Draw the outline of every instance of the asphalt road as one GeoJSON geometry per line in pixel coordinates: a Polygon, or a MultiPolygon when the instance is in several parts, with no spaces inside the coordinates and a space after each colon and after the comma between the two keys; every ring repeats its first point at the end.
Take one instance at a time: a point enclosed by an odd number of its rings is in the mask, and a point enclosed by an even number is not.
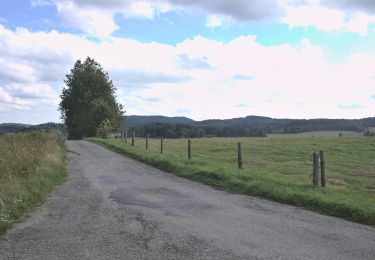
{"type": "Polygon", "coordinates": [[[231,194],[177,177],[117,154],[94,144],[81,141],[67,141],[67,147],[72,152],[68,162],[69,177],[66,183],[56,189],[49,200],[28,218],[14,227],[0,242],[0,259],[192,259],[370,259],[375,260],[375,229],[336,218],[325,216],[297,208],[247,196],[231,194]]]}

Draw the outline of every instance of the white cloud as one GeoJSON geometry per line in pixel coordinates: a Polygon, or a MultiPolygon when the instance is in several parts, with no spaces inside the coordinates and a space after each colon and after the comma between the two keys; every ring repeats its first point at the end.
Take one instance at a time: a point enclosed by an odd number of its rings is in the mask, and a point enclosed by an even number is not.
{"type": "Polygon", "coordinates": [[[220,15],[228,17],[238,21],[254,21],[271,20],[277,18],[281,13],[281,9],[278,0],[254,0],[250,1],[246,0],[234,0],[230,1],[224,0],[167,0],[172,6],[177,7],[183,8],[189,10],[200,10],[210,15],[220,15]]]}
{"type": "Polygon", "coordinates": [[[28,111],[34,104],[35,103],[31,100],[26,100],[12,97],[10,93],[6,91],[1,87],[0,88],[0,111],[4,112],[15,111],[13,110],[20,111],[28,111]]]}
{"type": "Polygon", "coordinates": [[[318,7],[314,6],[308,7],[305,6],[301,7],[292,7],[288,8],[286,16],[282,21],[286,23],[291,27],[306,27],[313,26],[320,30],[326,31],[341,30],[344,26],[344,20],[345,16],[343,12],[336,10],[330,9],[323,7],[318,7]]]}
{"type": "Polygon", "coordinates": [[[0,59],[0,78],[3,80],[18,82],[27,82],[34,79],[34,72],[32,68],[26,65],[19,63],[14,62],[1,58],[0,59]]]}
{"type": "Polygon", "coordinates": [[[153,7],[151,3],[145,1],[143,2],[137,2],[130,5],[130,13],[132,13],[136,15],[137,16],[143,16],[150,19],[154,17],[155,8],[153,7]]]}
{"type": "MultiPolygon", "coordinates": [[[[153,19],[156,14],[166,12],[170,10],[170,7],[168,3],[163,1],[152,1],[124,0],[98,1],[76,0],[51,0],[46,3],[51,2],[56,5],[57,11],[63,22],[66,26],[78,29],[82,32],[91,35],[102,38],[106,38],[119,28],[115,22],[113,17],[117,14],[120,14],[128,18],[136,17],[137,18],[142,18],[153,19]]],[[[45,1],[39,1],[34,2],[34,5],[41,5],[46,4],[45,1]]]]}
{"type": "Polygon", "coordinates": [[[0,102],[9,103],[11,103],[12,99],[11,95],[4,90],[5,89],[0,88],[0,102]]]}
{"type": "Polygon", "coordinates": [[[31,0],[31,4],[33,7],[44,6],[53,5],[53,4],[52,0],[31,0]]]}
{"type": "Polygon", "coordinates": [[[92,9],[80,8],[73,4],[75,3],[67,3],[57,3],[57,9],[59,14],[66,25],[71,27],[78,28],[84,32],[90,34],[101,37],[106,37],[118,28],[118,27],[113,20],[111,12],[102,11],[97,9],[92,9]]]}
{"type": "Polygon", "coordinates": [[[219,17],[215,15],[211,15],[213,16],[209,16],[207,20],[206,25],[207,27],[212,29],[218,27],[222,26],[222,18],[219,17]]]}
{"type": "Polygon", "coordinates": [[[176,111],[183,109],[192,111],[185,115],[200,119],[243,116],[251,114],[279,117],[332,117],[353,118],[371,116],[375,103],[370,97],[375,92],[374,81],[371,77],[371,69],[375,61],[374,57],[365,59],[365,55],[353,56],[343,64],[332,64],[326,58],[322,48],[313,45],[305,38],[297,49],[288,45],[272,47],[265,47],[257,43],[254,37],[240,37],[226,44],[208,40],[202,37],[198,37],[194,39],[186,41],[177,46],[177,50],[198,56],[205,53],[210,63],[216,70],[204,70],[190,73],[193,80],[172,85],[158,84],[153,85],[149,88],[134,91],[137,95],[148,98],[157,97],[162,100],[158,103],[149,104],[139,99],[133,99],[131,93],[125,97],[125,101],[133,105],[129,109],[129,113],[150,114],[166,114],[165,111],[176,111]],[[234,81],[225,80],[237,73],[252,75],[248,80],[234,81]],[[351,104],[358,103],[363,107],[350,110],[343,108],[342,104],[351,104]]]}
{"type": "Polygon", "coordinates": [[[51,86],[46,84],[40,83],[28,83],[26,84],[10,84],[5,86],[9,93],[12,93],[13,98],[14,97],[32,99],[47,99],[51,102],[49,103],[56,105],[57,103],[58,97],[57,93],[53,90],[51,86]]]}
{"type": "Polygon", "coordinates": [[[319,0],[320,4],[328,6],[334,8],[339,8],[343,10],[345,10],[349,12],[356,11],[366,12],[366,13],[371,15],[375,14],[375,2],[372,0],[361,0],[357,1],[349,0],[319,0]]]}
{"type": "Polygon", "coordinates": [[[375,17],[360,11],[349,11],[345,9],[335,9],[321,5],[318,0],[314,3],[309,5],[303,5],[295,6],[286,4],[284,7],[286,11],[286,16],[281,20],[292,28],[299,27],[314,27],[320,30],[328,32],[337,31],[345,31],[357,33],[361,36],[367,36],[369,24],[375,24],[375,17]]]}
{"type": "Polygon", "coordinates": [[[87,0],[33,0],[31,4],[35,7],[54,4],[57,8],[57,12],[66,26],[78,29],[82,32],[99,37],[104,38],[110,36],[118,27],[114,20],[115,14],[120,14],[127,18],[143,18],[152,19],[157,15],[171,11],[203,14],[208,16],[207,26],[211,28],[217,27],[223,25],[223,20],[246,21],[256,21],[271,20],[280,17],[282,12],[281,7],[278,3],[278,0],[251,0],[253,1],[241,0],[230,1],[224,0],[205,0],[201,1],[193,0],[158,0],[154,1],[148,0],[113,0],[103,1],[97,0],[93,1],[87,0]]]}
{"type": "Polygon", "coordinates": [[[353,15],[351,19],[346,23],[345,28],[347,31],[357,33],[361,36],[366,36],[368,32],[368,28],[370,24],[374,24],[375,22],[375,16],[369,16],[363,13],[358,13],[354,15],[353,15]]]}
{"type": "MultiPolygon", "coordinates": [[[[34,108],[41,107],[45,107],[48,109],[54,108],[58,105],[59,101],[59,96],[57,92],[50,86],[42,83],[41,84],[31,83],[13,83],[8,85],[0,86],[0,105],[1,111],[7,112],[11,114],[15,111],[29,111],[34,108]]],[[[57,118],[53,119],[57,121],[57,118]]]]}
{"type": "Polygon", "coordinates": [[[27,111],[33,108],[44,106],[55,109],[58,99],[59,92],[55,87],[61,85],[61,81],[74,60],[70,48],[73,45],[79,42],[85,46],[84,41],[66,34],[60,34],[54,31],[47,33],[42,32],[34,33],[20,27],[15,31],[9,30],[0,25],[0,88],[1,90],[0,109],[9,113],[14,110],[27,111]]]}
{"type": "Polygon", "coordinates": [[[192,13],[198,13],[207,17],[206,27],[215,28],[224,25],[226,21],[238,21],[242,22],[255,21],[277,21],[281,20],[286,23],[292,28],[297,27],[313,27],[325,31],[347,31],[357,33],[363,36],[367,36],[368,26],[375,23],[375,6],[372,1],[357,1],[305,0],[236,0],[232,1],[222,0],[158,0],[154,1],[148,0],[110,0],[106,1],[96,0],[33,0],[32,5],[37,6],[54,4],[57,8],[58,13],[65,25],[77,29],[81,32],[102,38],[106,38],[119,28],[114,20],[114,16],[119,14],[127,18],[141,18],[152,19],[156,16],[170,11],[192,13]]]}
{"type": "MultiPolygon", "coordinates": [[[[65,74],[71,69],[76,59],[85,59],[88,55],[97,60],[109,74],[118,89],[119,101],[124,105],[129,114],[151,114],[180,115],[182,110],[186,115],[196,119],[215,118],[225,118],[250,115],[263,115],[277,117],[309,118],[314,117],[335,117],[354,118],[372,116],[375,109],[375,100],[370,97],[375,94],[375,81],[374,76],[375,58],[367,53],[358,53],[339,63],[334,63],[327,59],[323,48],[312,44],[308,39],[303,39],[299,46],[283,45],[266,47],[258,43],[255,36],[241,36],[227,43],[211,40],[201,36],[186,40],[174,46],[156,43],[143,43],[133,40],[109,37],[106,41],[95,43],[88,40],[83,37],[55,32],[30,32],[23,28],[13,31],[0,26],[0,110],[9,115],[16,110],[35,110],[56,111],[59,95],[65,74]],[[353,104],[359,105],[355,110],[353,104]]],[[[57,117],[48,120],[56,121],[57,117]]]]}

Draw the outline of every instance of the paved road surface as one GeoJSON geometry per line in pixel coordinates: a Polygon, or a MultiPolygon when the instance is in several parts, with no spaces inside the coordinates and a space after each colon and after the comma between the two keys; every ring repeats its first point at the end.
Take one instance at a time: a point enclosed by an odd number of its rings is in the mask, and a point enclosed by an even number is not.
{"type": "Polygon", "coordinates": [[[67,141],[68,149],[73,151],[68,162],[69,179],[65,184],[57,188],[50,199],[28,219],[15,226],[0,243],[0,259],[192,259],[375,259],[375,229],[335,218],[324,216],[297,208],[246,196],[230,194],[171,175],[114,153],[94,144],[81,141],[67,141]]]}

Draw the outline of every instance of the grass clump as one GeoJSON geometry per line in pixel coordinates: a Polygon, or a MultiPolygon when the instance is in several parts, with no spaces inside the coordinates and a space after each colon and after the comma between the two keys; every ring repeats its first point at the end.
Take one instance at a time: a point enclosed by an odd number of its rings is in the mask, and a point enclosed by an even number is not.
{"type": "Polygon", "coordinates": [[[186,178],[222,189],[231,192],[257,196],[284,203],[301,207],[325,214],[343,218],[360,223],[375,226],[375,138],[370,138],[357,135],[346,135],[342,137],[330,134],[308,135],[277,135],[264,138],[208,138],[192,139],[192,160],[187,160],[187,139],[164,139],[164,154],[160,155],[160,139],[149,139],[149,149],[145,151],[145,139],[136,138],[134,147],[119,140],[113,139],[106,140],[90,137],[89,141],[99,144],[145,163],[186,178]],[[326,163],[327,187],[313,189],[311,182],[311,157],[312,151],[325,150],[326,163]],[[237,169],[237,142],[241,142],[243,149],[243,170],[237,169]]]}
{"type": "Polygon", "coordinates": [[[24,134],[4,135],[0,136],[0,236],[27,212],[37,205],[52,191],[55,186],[63,181],[66,175],[64,139],[54,133],[33,132],[24,134]]]}

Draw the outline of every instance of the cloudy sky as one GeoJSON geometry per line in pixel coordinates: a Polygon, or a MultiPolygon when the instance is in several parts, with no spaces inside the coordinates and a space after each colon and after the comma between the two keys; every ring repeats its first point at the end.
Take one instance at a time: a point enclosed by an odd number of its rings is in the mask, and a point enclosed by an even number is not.
{"type": "Polygon", "coordinates": [[[255,115],[283,118],[357,118],[375,116],[375,1],[371,0],[157,0],[2,0],[0,11],[0,123],[7,122],[38,123],[61,120],[57,109],[65,75],[69,72],[77,59],[85,59],[88,55],[98,61],[109,74],[118,90],[117,97],[126,109],[128,115],[152,115],[185,116],[198,120],[212,118],[227,118],[255,115]]]}

